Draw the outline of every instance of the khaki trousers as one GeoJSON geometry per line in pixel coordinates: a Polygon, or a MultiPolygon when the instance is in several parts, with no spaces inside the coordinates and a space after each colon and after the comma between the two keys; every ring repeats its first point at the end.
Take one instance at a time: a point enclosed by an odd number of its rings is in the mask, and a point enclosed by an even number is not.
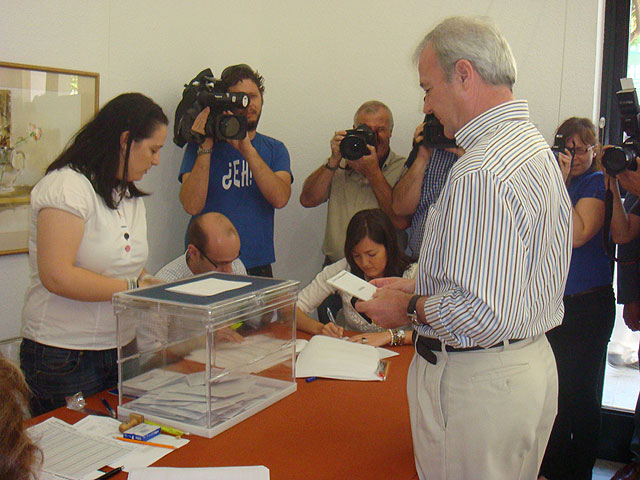
{"type": "Polygon", "coordinates": [[[420,479],[479,479],[532,480],[536,479],[557,410],[558,384],[555,359],[544,334],[533,338],[485,350],[465,352],[435,352],[439,362],[433,366],[416,353],[409,368],[407,385],[416,468],[420,479]]]}

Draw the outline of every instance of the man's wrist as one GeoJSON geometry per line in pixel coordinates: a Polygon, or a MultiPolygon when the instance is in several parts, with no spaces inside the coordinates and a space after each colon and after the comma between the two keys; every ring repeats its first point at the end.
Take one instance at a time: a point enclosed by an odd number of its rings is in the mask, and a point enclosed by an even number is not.
{"type": "Polygon", "coordinates": [[[418,294],[414,294],[409,300],[407,307],[407,313],[411,321],[414,326],[420,326],[424,325],[421,320],[418,313],[418,309],[419,307],[418,302],[422,296],[418,294]]]}

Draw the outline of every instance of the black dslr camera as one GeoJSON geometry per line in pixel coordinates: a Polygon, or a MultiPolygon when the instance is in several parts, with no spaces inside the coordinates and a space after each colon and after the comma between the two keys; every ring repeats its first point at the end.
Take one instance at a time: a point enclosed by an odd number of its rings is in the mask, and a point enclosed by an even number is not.
{"type": "Polygon", "coordinates": [[[628,137],[621,145],[608,148],[604,151],[602,158],[602,164],[608,174],[614,176],[626,169],[633,171],[637,171],[637,166],[636,157],[640,156],[640,126],[638,116],[640,112],[637,95],[635,88],[624,88],[616,93],[617,101],[621,116],[622,129],[628,137]]]}
{"type": "Polygon", "coordinates": [[[249,106],[250,98],[246,93],[227,93],[222,82],[214,77],[211,69],[205,69],[186,85],[181,100],[176,109],[174,127],[174,143],[182,148],[186,142],[202,143],[206,137],[212,137],[214,141],[230,139],[241,139],[245,137],[247,132],[247,121],[246,116],[224,114],[226,110],[241,108],[245,109],[249,106]],[[197,116],[205,107],[210,107],[210,112],[205,127],[205,134],[201,135],[191,130],[197,116]]]}
{"type": "Polygon", "coordinates": [[[434,114],[426,114],[425,116],[423,132],[423,139],[422,143],[425,147],[442,149],[447,148],[453,148],[457,146],[455,140],[447,138],[444,133],[444,128],[443,126],[434,114]]]}
{"type": "Polygon", "coordinates": [[[375,147],[377,144],[377,135],[367,124],[360,124],[354,129],[347,130],[345,136],[340,143],[340,151],[343,157],[349,160],[356,160],[368,154],[369,152],[367,145],[371,145],[375,147]]]}

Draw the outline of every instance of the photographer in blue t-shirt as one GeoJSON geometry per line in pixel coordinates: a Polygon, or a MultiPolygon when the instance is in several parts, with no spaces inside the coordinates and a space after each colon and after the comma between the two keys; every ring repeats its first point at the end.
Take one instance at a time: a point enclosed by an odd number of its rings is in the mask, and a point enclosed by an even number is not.
{"type": "MultiPolygon", "coordinates": [[[[247,108],[232,111],[237,115],[247,115],[247,135],[239,140],[215,141],[209,136],[200,145],[191,143],[186,148],[179,176],[181,183],[180,200],[185,210],[193,216],[212,211],[220,212],[229,218],[238,230],[242,246],[240,257],[250,275],[272,276],[271,263],[275,262],[274,243],[274,208],[284,208],[290,197],[292,179],[289,154],[283,142],[256,132],[262,110],[265,79],[248,65],[241,64],[227,67],[222,73],[221,80],[228,93],[242,92],[249,96],[250,102],[247,108]]],[[[195,119],[192,130],[203,135],[210,111],[207,106],[195,119]]]]}

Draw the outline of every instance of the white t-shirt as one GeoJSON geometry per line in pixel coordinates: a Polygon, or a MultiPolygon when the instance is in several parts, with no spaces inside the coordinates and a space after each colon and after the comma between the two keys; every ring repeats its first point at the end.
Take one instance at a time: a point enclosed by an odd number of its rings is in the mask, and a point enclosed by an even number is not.
{"type": "Polygon", "coordinates": [[[84,234],[78,250],[75,265],[108,277],[123,279],[138,277],[147,261],[148,251],[145,207],[141,198],[123,198],[116,210],[110,209],[96,193],[86,176],[66,167],[50,173],[40,180],[31,192],[31,210],[29,243],[30,285],[26,292],[23,313],[23,337],[46,345],[77,350],[102,350],[116,347],[116,322],[111,302],[85,302],[62,297],[48,291],[40,281],[37,264],[37,218],[40,211],[45,208],[59,209],[80,217],[84,222],[84,234]]]}

